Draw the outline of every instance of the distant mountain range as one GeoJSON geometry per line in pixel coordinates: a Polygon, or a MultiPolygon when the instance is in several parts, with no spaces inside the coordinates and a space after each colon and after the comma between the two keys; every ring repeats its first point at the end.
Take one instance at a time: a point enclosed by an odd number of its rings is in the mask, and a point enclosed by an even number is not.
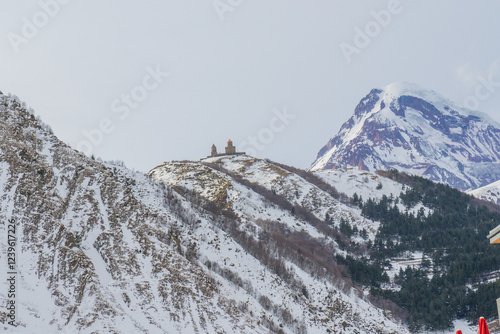
{"type": "MultiPolygon", "coordinates": [[[[0,93],[0,222],[17,221],[17,304],[19,311],[15,330],[8,324],[10,314],[0,308],[0,331],[58,333],[409,333],[412,330],[447,330],[456,319],[477,319],[478,313],[490,317],[497,314],[495,301],[480,303],[483,292],[495,288],[489,282],[498,277],[500,249],[491,249],[484,238],[490,228],[500,222],[500,214],[480,209],[482,202],[453,189],[396,171],[380,172],[360,170],[376,163],[397,168],[395,153],[436,142],[435,157],[444,152],[444,142],[450,143],[459,129],[472,138],[473,127],[490,146],[481,146],[481,153],[493,151],[497,127],[485,117],[453,111],[459,107],[439,104],[435,93],[419,90],[420,99],[409,94],[407,85],[372,91],[356,109],[356,115],[344,126],[336,145],[325,151],[313,166],[315,173],[246,155],[223,155],[198,161],[165,162],[145,174],[128,169],[121,162],[104,162],[83,155],[62,142],[16,97],[0,93]],[[353,168],[335,165],[333,147],[358,147],[356,143],[374,150],[374,159],[356,160],[362,155],[352,151],[353,168]],[[410,132],[401,125],[406,124],[415,134],[413,140],[405,141],[410,132]],[[360,140],[370,134],[370,124],[377,134],[372,139],[360,140]],[[383,149],[365,144],[376,139],[383,149]],[[423,140],[428,131],[435,138],[423,140]],[[441,129],[448,139],[438,138],[441,129]],[[385,158],[380,152],[393,151],[385,158]],[[457,246],[456,240],[468,240],[457,246]]],[[[477,170],[464,166],[461,174],[448,174],[447,181],[480,182],[468,174],[477,170]]],[[[7,289],[0,289],[0,305],[8,305],[7,289]]],[[[431,164],[431,155],[424,150],[416,157],[431,164]]],[[[7,249],[7,237],[0,239],[2,260],[7,249]]],[[[456,156],[469,150],[457,144],[456,156]]],[[[0,270],[0,281],[6,282],[7,270],[0,270]]],[[[433,163],[441,168],[447,167],[439,159],[433,163]]]]}
{"type": "Polygon", "coordinates": [[[500,125],[492,120],[485,114],[468,110],[432,91],[410,83],[393,83],[381,89],[374,89],[360,101],[354,111],[354,115],[342,126],[340,130],[319,152],[316,159],[310,168],[311,171],[324,170],[354,166],[369,171],[394,169],[428,178],[433,181],[445,183],[453,187],[463,190],[478,188],[500,180],[500,125]]]}

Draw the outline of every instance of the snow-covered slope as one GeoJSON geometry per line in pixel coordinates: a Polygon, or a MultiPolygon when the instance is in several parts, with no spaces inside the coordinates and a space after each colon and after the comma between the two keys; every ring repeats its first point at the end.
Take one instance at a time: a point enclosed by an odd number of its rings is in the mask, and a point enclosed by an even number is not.
{"type": "MultiPolygon", "coordinates": [[[[355,331],[351,316],[354,309],[362,324],[357,330],[363,332],[369,328],[377,328],[383,332],[396,330],[397,326],[387,320],[381,320],[388,328],[376,326],[380,313],[364,299],[357,296],[346,285],[336,267],[334,254],[346,254],[345,245],[339,246],[338,232],[322,221],[327,214],[337,223],[342,220],[367,231],[367,239],[354,240],[362,244],[373,238],[379,224],[361,217],[359,210],[342,203],[328,192],[323,190],[294,173],[270,162],[244,156],[227,156],[205,159],[199,162],[179,162],[165,163],[148,172],[150,177],[191,197],[202,196],[196,201],[213,203],[228,216],[237,216],[239,233],[248,233],[255,241],[266,240],[256,247],[266,253],[280,253],[279,258],[295,277],[289,281],[278,276],[270,279],[281,283],[269,285],[261,280],[267,281],[270,273],[256,276],[254,259],[247,259],[242,251],[235,256],[231,250],[238,246],[225,247],[220,253],[208,252],[207,261],[222,263],[224,270],[234,270],[244,282],[269,296],[273,303],[284,305],[294,318],[301,319],[310,332],[322,333],[325,326],[335,332],[341,332],[340,322],[352,328],[346,332],[355,331]],[[342,305],[349,313],[334,315],[331,308],[325,307],[326,300],[328,304],[342,305]],[[311,225],[300,213],[304,209],[317,218],[317,225],[311,225]],[[320,254],[302,254],[308,252],[306,244],[314,246],[320,254]],[[295,297],[307,291],[307,299],[295,297]],[[332,263],[328,265],[321,264],[326,258],[332,263]],[[293,285],[305,288],[294,291],[293,285]],[[323,272],[319,278],[312,272],[323,272]]],[[[213,237],[211,232],[206,238],[212,245],[220,240],[213,237]]],[[[263,262],[258,252],[253,255],[263,262]]],[[[251,251],[244,247],[244,253],[251,251]]]]}
{"type": "Polygon", "coordinates": [[[468,192],[471,195],[477,198],[492,202],[493,203],[500,205],[500,181],[497,181],[485,186],[468,192]]]}
{"type": "MultiPolygon", "coordinates": [[[[245,333],[249,331],[265,334],[269,330],[238,308],[240,302],[233,299],[239,289],[233,285],[225,285],[195,261],[196,241],[184,231],[195,224],[211,230],[213,221],[205,217],[180,196],[155,184],[143,174],[131,171],[121,166],[94,161],[78,153],[60,141],[14,97],[0,95],[0,159],[1,163],[0,190],[0,221],[15,219],[18,225],[17,264],[17,329],[7,324],[7,313],[2,308],[0,318],[2,331],[25,333],[194,333],[245,333]]],[[[6,225],[2,225],[0,281],[6,282],[6,225]]],[[[2,283],[0,291],[0,304],[5,305],[8,297],[6,285],[2,283]]]]}
{"type": "Polygon", "coordinates": [[[316,160],[311,167],[312,171],[353,166],[366,170],[395,169],[426,177],[434,181],[446,183],[462,190],[480,187],[500,179],[500,126],[486,115],[463,108],[434,92],[409,83],[395,83],[380,89],[373,89],[357,106],[354,114],[341,128],[340,132],[327,143],[319,152],[316,160]]]}
{"type": "MultiPolygon", "coordinates": [[[[9,326],[6,309],[0,309],[0,327],[2,331],[24,333],[324,333],[407,333],[406,329],[387,317],[356,290],[335,264],[334,256],[355,248],[355,241],[347,240],[323,222],[328,212],[334,221],[341,219],[369,230],[369,237],[376,231],[377,223],[362,219],[357,209],[341,202],[327,190],[321,189],[295,174],[272,164],[246,157],[208,159],[200,163],[174,163],[161,165],[150,173],[151,178],[128,169],[120,164],[95,161],[73,150],[55,137],[47,126],[36,119],[16,97],[0,95],[0,222],[15,219],[18,225],[17,266],[17,328],[9,326]]],[[[5,225],[0,225],[1,282],[6,282],[6,259],[7,241],[5,225]]],[[[8,298],[6,284],[1,284],[0,305],[5,305],[8,298]]]]}
{"type": "Polygon", "coordinates": [[[347,168],[345,169],[322,170],[314,172],[314,173],[335,187],[338,191],[346,194],[351,198],[355,194],[366,199],[370,198],[379,199],[383,196],[399,196],[404,189],[402,184],[368,171],[360,170],[356,168],[347,168]]]}

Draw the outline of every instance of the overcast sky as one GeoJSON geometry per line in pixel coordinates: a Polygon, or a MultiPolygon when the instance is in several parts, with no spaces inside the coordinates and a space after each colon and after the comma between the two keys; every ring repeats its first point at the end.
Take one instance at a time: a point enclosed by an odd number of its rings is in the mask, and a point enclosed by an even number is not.
{"type": "Polygon", "coordinates": [[[197,160],[209,154],[212,143],[221,151],[230,137],[237,147],[258,156],[303,168],[309,167],[319,150],[351,115],[360,99],[372,89],[398,81],[413,82],[434,90],[457,102],[485,112],[500,122],[500,83],[499,1],[415,0],[365,1],[305,0],[301,1],[265,0],[146,0],[138,1],[52,0],[26,1],[3,1],[0,16],[0,90],[20,97],[52,128],[58,137],[72,146],[107,160],[123,160],[127,166],[146,172],[163,161],[180,160],[197,160]]]}

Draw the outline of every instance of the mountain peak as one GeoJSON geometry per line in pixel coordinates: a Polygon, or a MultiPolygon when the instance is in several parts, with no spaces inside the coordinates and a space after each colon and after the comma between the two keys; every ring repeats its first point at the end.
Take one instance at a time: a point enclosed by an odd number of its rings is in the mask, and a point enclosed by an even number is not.
{"type": "Polygon", "coordinates": [[[412,83],[392,83],[380,89],[374,89],[360,101],[353,115],[341,128],[338,134],[329,141],[319,152],[316,160],[311,167],[313,171],[352,166],[371,171],[378,170],[396,169],[410,173],[427,177],[433,181],[442,182],[463,190],[479,187],[500,179],[500,125],[484,114],[464,108],[434,91],[412,83]]]}
{"type": "Polygon", "coordinates": [[[442,109],[446,111],[451,109],[465,116],[473,116],[478,117],[495,127],[500,128],[500,124],[492,119],[485,113],[478,111],[465,108],[439,93],[433,90],[424,87],[415,83],[407,82],[395,82],[385,86],[379,90],[381,91],[380,96],[382,100],[386,101],[396,100],[404,96],[409,96],[421,99],[432,104],[439,109],[442,109]]]}
{"type": "Polygon", "coordinates": [[[419,98],[431,103],[436,104],[443,106],[453,107],[455,109],[463,109],[452,101],[444,97],[440,94],[430,89],[425,88],[417,84],[408,82],[395,82],[385,86],[381,89],[382,93],[380,95],[383,100],[388,102],[392,100],[396,100],[404,96],[409,96],[419,98]]]}
{"type": "Polygon", "coordinates": [[[417,84],[409,82],[395,82],[385,86],[380,89],[388,95],[397,96],[408,95],[408,94],[412,95],[418,92],[428,92],[429,90],[417,84]]]}

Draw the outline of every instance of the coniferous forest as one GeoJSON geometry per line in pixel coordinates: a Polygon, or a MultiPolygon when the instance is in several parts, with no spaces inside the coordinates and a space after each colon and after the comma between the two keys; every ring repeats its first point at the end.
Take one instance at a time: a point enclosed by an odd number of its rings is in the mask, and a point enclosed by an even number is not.
{"type": "Polygon", "coordinates": [[[362,208],[363,216],[382,222],[374,242],[369,245],[370,258],[365,261],[351,258],[344,259],[344,263],[349,267],[353,279],[363,286],[372,286],[370,294],[391,300],[408,313],[408,320],[411,331],[445,329],[451,327],[453,319],[464,318],[476,323],[480,316],[487,318],[495,318],[497,314],[496,298],[500,297],[500,282],[488,282],[500,268],[500,246],[490,244],[486,237],[491,229],[500,224],[500,214],[495,206],[478,200],[446,185],[434,183],[426,179],[394,171],[379,173],[408,186],[399,196],[384,196],[379,200],[368,199],[364,200],[355,195],[352,202],[362,208]],[[389,260],[409,252],[423,252],[423,260],[419,266],[401,270],[394,280],[402,288],[398,289],[387,288],[388,277],[385,271],[390,265],[389,260]],[[415,212],[410,210],[420,203],[430,210],[426,213],[423,207],[415,212]],[[407,210],[401,210],[401,203],[407,210]]]}

